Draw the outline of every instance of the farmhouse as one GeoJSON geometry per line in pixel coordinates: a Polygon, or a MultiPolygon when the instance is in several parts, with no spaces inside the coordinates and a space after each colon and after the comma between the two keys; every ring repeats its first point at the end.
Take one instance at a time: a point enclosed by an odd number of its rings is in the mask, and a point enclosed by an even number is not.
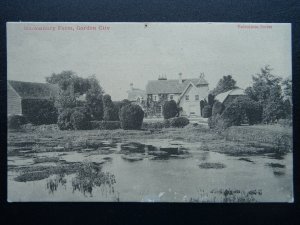
{"type": "Polygon", "coordinates": [[[131,83],[130,86],[130,90],[127,91],[128,96],[128,100],[133,103],[140,104],[141,104],[147,100],[147,98],[146,91],[136,88],[133,87],[133,83],[131,83]]]}
{"type": "Polygon", "coordinates": [[[159,115],[162,113],[162,106],[164,102],[172,100],[176,101],[178,105],[182,108],[181,115],[184,116],[201,116],[200,101],[206,99],[207,99],[209,90],[208,86],[208,82],[204,79],[204,75],[203,73],[197,78],[183,79],[181,72],[179,75],[179,79],[174,79],[168,80],[165,76],[161,76],[156,80],[149,81],[146,87],[146,90],[148,102],[153,102],[156,110],[155,113],[159,115]]]}
{"type": "Polygon", "coordinates": [[[50,84],[44,83],[25,82],[19,81],[15,81],[9,80],[7,83],[7,115],[24,115],[30,106],[40,100],[49,100],[54,97],[58,94],[59,90],[58,86],[50,84]]]}

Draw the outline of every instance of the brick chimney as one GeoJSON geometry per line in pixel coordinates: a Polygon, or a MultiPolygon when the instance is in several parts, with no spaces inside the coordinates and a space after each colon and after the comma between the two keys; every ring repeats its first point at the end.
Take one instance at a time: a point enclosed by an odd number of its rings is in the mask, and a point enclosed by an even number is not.
{"type": "Polygon", "coordinates": [[[179,82],[181,85],[183,81],[182,78],[182,73],[180,71],[179,76],[179,82]]]}

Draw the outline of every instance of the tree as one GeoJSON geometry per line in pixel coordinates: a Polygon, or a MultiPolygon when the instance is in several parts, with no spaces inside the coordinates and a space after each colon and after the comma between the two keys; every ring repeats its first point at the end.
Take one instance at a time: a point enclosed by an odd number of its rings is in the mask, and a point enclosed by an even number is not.
{"type": "Polygon", "coordinates": [[[65,91],[71,88],[73,89],[75,95],[81,95],[87,92],[87,91],[90,87],[90,83],[89,79],[86,79],[78,76],[75,72],[71,71],[62,71],[61,73],[57,74],[53,73],[50,77],[46,77],[46,82],[53,84],[58,84],[61,90],[65,91]]]}
{"type": "Polygon", "coordinates": [[[111,99],[111,96],[107,94],[103,96],[103,100],[104,112],[103,119],[106,121],[118,121],[119,119],[119,114],[118,109],[114,104],[111,99]]]}
{"type": "Polygon", "coordinates": [[[93,76],[89,78],[88,79],[90,88],[87,90],[86,95],[86,105],[89,110],[90,110],[92,118],[95,120],[102,120],[103,118],[103,107],[104,109],[103,102],[103,94],[104,92],[97,79],[93,76]]]}
{"type": "Polygon", "coordinates": [[[142,129],[141,128],[143,121],[144,116],[144,112],[140,106],[132,104],[122,107],[120,114],[121,127],[126,130],[138,129],[142,129]]]}
{"type": "Polygon", "coordinates": [[[255,101],[256,101],[262,106],[263,110],[263,122],[267,123],[271,123],[277,120],[282,118],[286,118],[289,113],[289,109],[286,108],[285,102],[283,97],[283,93],[281,88],[281,84],[282,78],[278,76],[276,76],[271,73],[272,69],[268,65],[260,69],[262,72],[253,76],[252,75],[253,83],[252,87],[248,87],[245,91],[248,96],[255,101]]]}
{"type": "Polygon", "coordinates": [[[178,115],[179,110],[178,109],[176,102],[173,100],[169,101],[166,101],[163,105],[163,113],[164,119],[167,119],[175,117],[177,115],[178,115]]]}
{"type": "Polygon", "coordinates": [[[236,82],[232,77],[231,75],[226,75],[228,76],[223,76],[223,78],[219,80],[218,85],[217,83],[216,89],[215,87],[211,93],[212,94],[215,96],[219,94],[233,89],[236,88],[236,82]]]}

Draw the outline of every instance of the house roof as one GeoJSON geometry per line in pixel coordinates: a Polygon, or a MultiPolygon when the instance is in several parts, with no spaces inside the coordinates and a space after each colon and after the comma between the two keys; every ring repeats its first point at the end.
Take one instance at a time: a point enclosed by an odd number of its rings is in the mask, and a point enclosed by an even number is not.
{"type": "Polygon", "coordinates": [[[145,99],[147,98],[146,91],[136,88],[132,88],[134,89],[127,91],[128,95],[128,100],[131,101],[136,101],[138,97],[143,97],[145,99]]]}
{"type": "Polygon", "coordinates": [[[245,95],[245,93],[243,89],[239,88],[235,88],[235,89],[227,91],[227,92],[222,93],[215,96],[215,100],[217,100],[222,103],[223,103],[228,96],[241,95],[245,95]]]}
{"type": "Polygon", "coordinates": [[[168,93],[180,94],[184,91],[187,86],[188,85],[192,82],[195,86],[200,85],[208,85],[208,83],[202,76],[201,78],[185,79],[181,80],[184,82],[180,83],[178,79],[164,80],[154,80],[148,81],[148,83],[146,87],[146,90],[147,94],[170,94],[168,93]]]}
{"type": "Polygon", "coordinates": [[[53,96],[57,95],[59,91],[59,87],[56,85],[46,83],[42,83],[28,82],[18,81],[8,80],[8,84],[13,88],[22,99],[48,99],[53,96]]]}

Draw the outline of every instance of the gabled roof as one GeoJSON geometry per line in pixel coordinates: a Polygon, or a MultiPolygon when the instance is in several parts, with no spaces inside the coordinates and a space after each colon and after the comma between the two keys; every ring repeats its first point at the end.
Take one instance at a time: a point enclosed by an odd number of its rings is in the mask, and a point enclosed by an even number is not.
{"type": "Polygon", "coordinates": [[[8,80],[8,83],[14,90],[22,99],[48,99],[53,96],[57,95],[59,91],[59,87],[56,85],[46,83],[42,83],[28,82],[18,81],[8,80]]]}
{"type": "Polygon", "coordinates": [[[230,90],[229,91],[216,95],[214,99],[219,101],[219,102],[223,103],[228,96],[241,95],[246,95],[243,89],[239,88],[234,88],[236,89],[230,90]]]}
{"type": "Polygon", "coordinates": [[[178,79],[164,80],[154,80],[148,81],[148,83],[146,87],[146,90],[147,94],[180,94],[184,91],[188,84],[192,82],[195,86],[200,85],[208,85],[207,81],[203,78],[195,78],[191,79],[183,79],[181,84],[178,79]]]}
{"type": "Polygon", "coordinates": [[[134,89],[127,91],[128,95],[128,100],[131,101],[136,101],[138,97],[141,97],[145,99],[147,98],[146,91],[136,88],[132,88],[134,89]]]}

